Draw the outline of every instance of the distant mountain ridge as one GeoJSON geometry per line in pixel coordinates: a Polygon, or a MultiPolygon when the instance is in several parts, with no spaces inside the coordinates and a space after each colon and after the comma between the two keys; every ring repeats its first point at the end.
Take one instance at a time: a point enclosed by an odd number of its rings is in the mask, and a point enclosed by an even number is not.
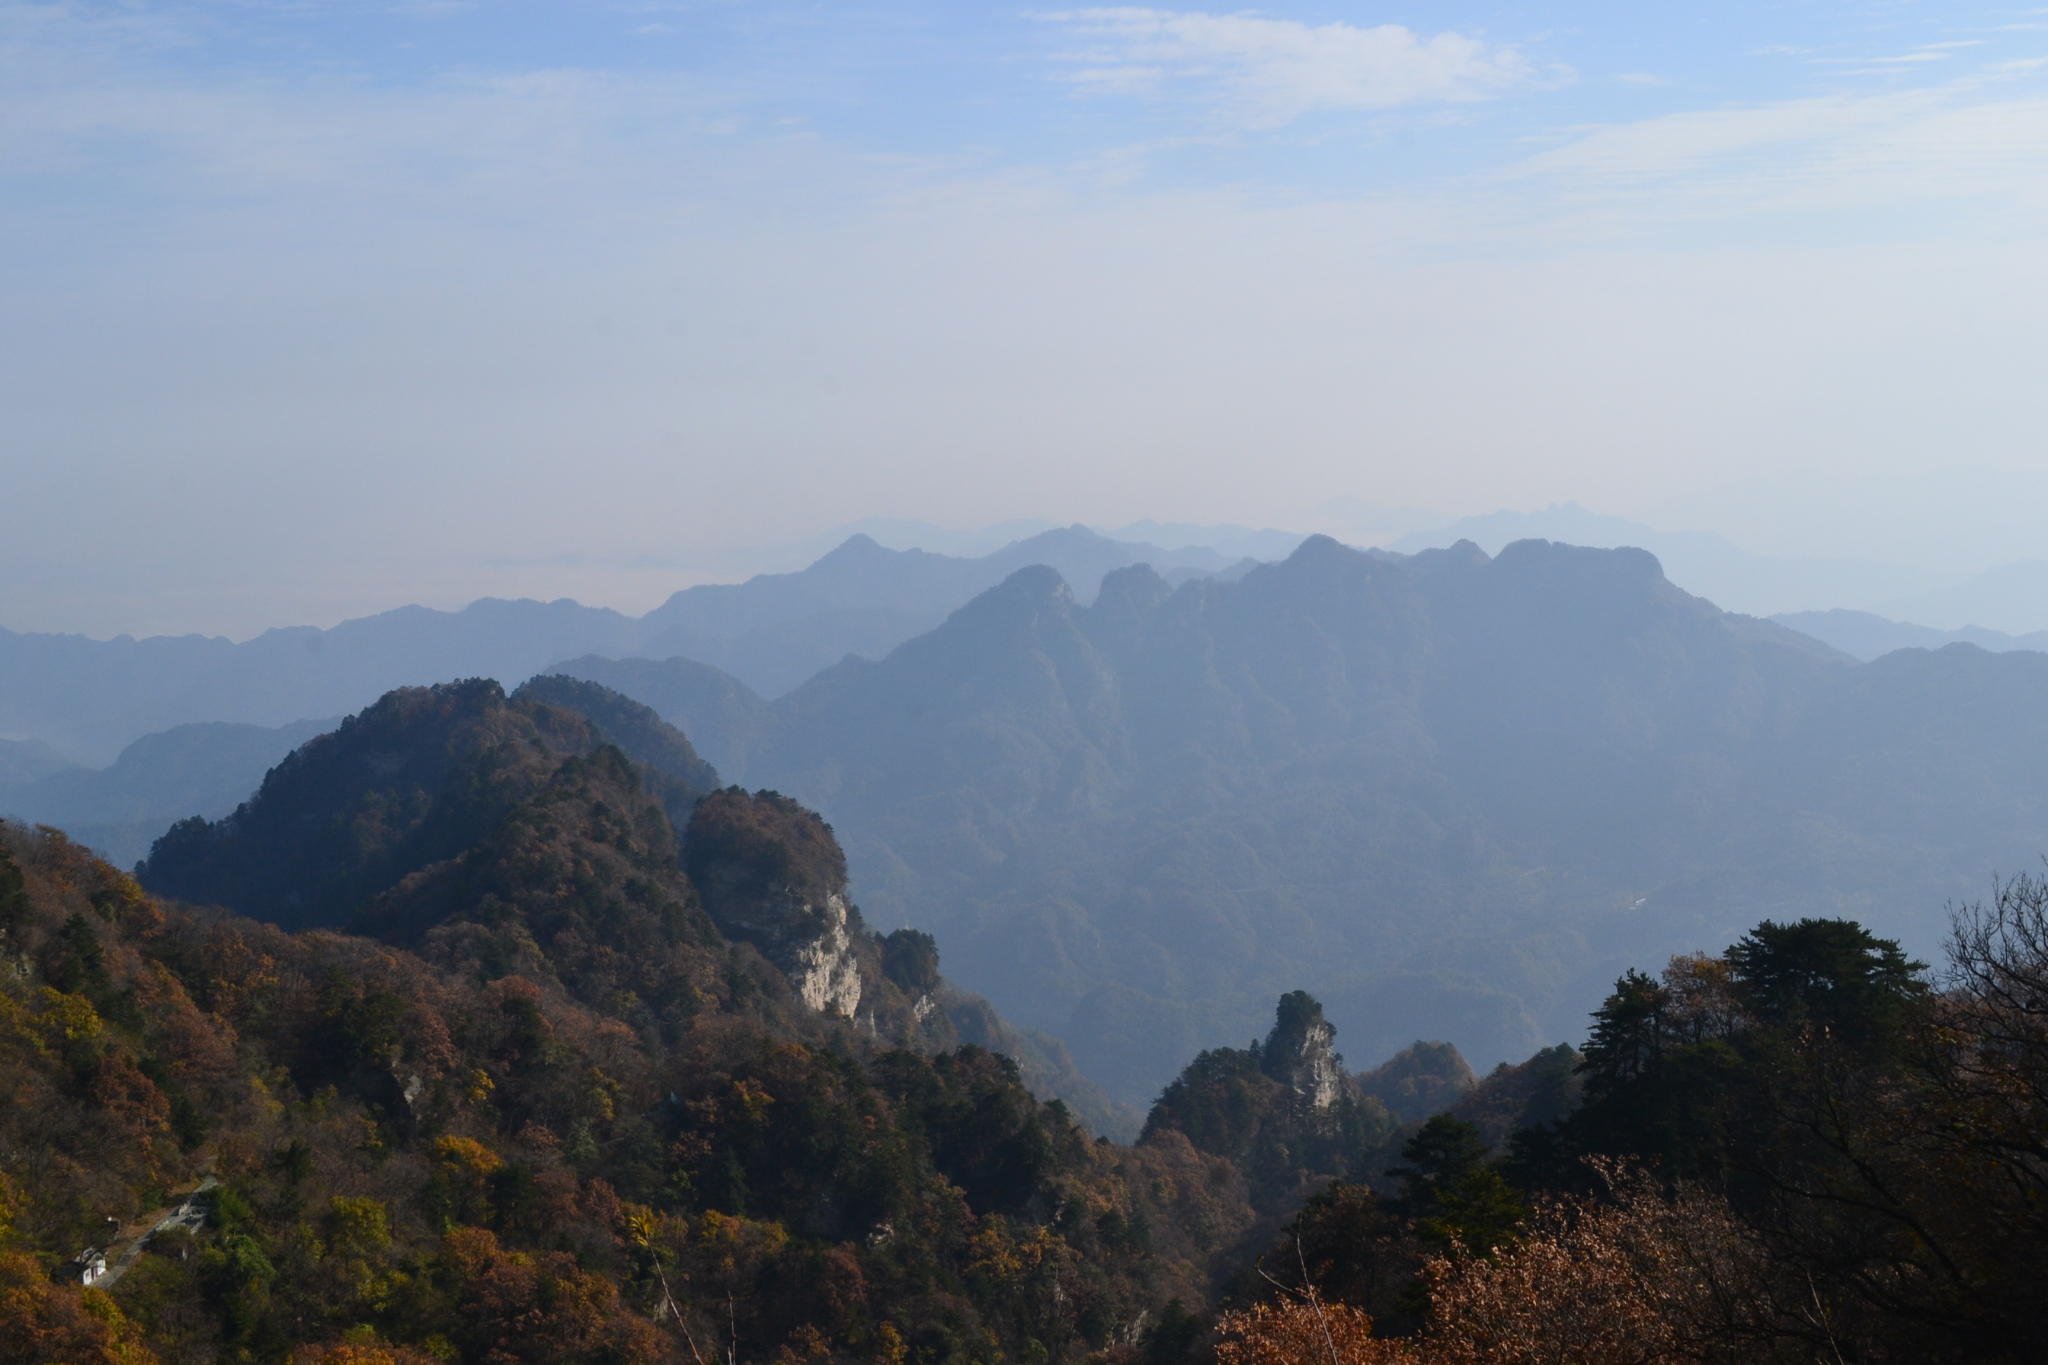
{"type": "Polygon", "coordinates": [[[2017,650],[2048,652],[2048,629],[2019,635],[1973,626],[1949,630],[1891,620],[1873,613],[1839,609],[1824,611],[1779,614],[1770,619],[1801,632],[1866,662],[1903,648],[1937,649],[1950,644],[1966,644],[1995,653],[2017,650]]]}
{"type": "MultiPolygon", "coordinates": [[[[1541,538],[1598,548],[1639,547],[1656,554],[1672,582],[1729,610],[1765,616],[1875,615],[1896,622],[1923,622],[1941,638],[1895,636],[1894,648],[1962,641],[1994,650],[2011,647],[1998,643],[2003,636],[2048,635],[2048,560],[2020,560],[1955,580],[1908,565],[1878,561],[1770,555],[1746,551],[1713,532],[1665,532],[1625,518],[1596,513],[1572,502],[1529,513],[1506,511],[1467,517],[1395,540],[1388,549],[1409,553],[1469,539],[1491,552],[1519,539],[1541,538]]],[[[1839,621],[1829,630],[1861,630],[1839,621]]]]}
{"type": "Polygon", "coordinates": [[[1049,564],[1085,583],[1097,583],[1109,570],[1147,561],[1176,580],[1244,571],[1249,561],[1227,561],[1207,550],[1168,550],[1110,540],[1078,526],[1048,531],[975,560],[912,550],[888,550],[865,535],[854,536],[799,574],[761,576],[739,585],[705,585],[684,590],[639,621],[644,637],[634,653],[657,657],[683,655],[742,677],[763,695],[779,695],[849,654],[878,657],[898,644],[939,624],[953,609],[1026,565],[1049,564]]]}
{"type": "Polygon", "coordinates": [[[335,720],[306,720],[275,728],[226,722],[199,722],[141,737],[126,747],[111,766],[97,770],[65,765],[32,780],[0,784],[0,813],[30,822],[62,827],[79,842],[94,848],[118,866],[128,867],[146,855],[150,844],[177,820],[192,816],[217,817],[226,814],[257,788],[266,772],[302,743],[333,727],[335,720]]]}
{"type": "MultiPolygon", "coordinates": [[[[1019,519],[968,531],[913,519],[871,516],[844,525],[813,540],[789,547],[816,557],[856,535],[866,535],[886,547],[899,550],[918,549],[956,557],[975,558],[995,553],[1014,543],[1048,532],[1073,529],[1045,519],[1019,519]]],[[[1235,524],[1167,522],[1144,519],[1117,526],[1095,525],[1084,528],[1109,540],[1144,545],[1169,552],[1188,550],[1210,553],[1218,567],[1244,559],[1267,560],[1285,558],[1309,533],[1235,524]]]]}
{"type": "Polygon", "coordinates": [[[2014,634],[2039,634],[2048,628],[2048,560],[2028,559],[1994,566],[1961,581],[1874,603],[1874,609],[1884,615],[1931,623],[1935,628],[1958,630],[1974,628],[2014,634]]]}
{"type": "Polygon", "coordinates": [[[1025,564],[1046,563],[1089,585],[1112,568],[1149,561],[1174,580],[1240,572],[1251,565],[1199,549],[1169,550],[1107,539],[1078,526],[1035,535],[977,560],[885,548],[856,536],[805,570],[683,590],[642,618],[569,602],[482,600],[454,613],[410,606],[333,626],[276,628],[244,643],[197,636],[111,639],[0,632],[0,734],[42,742],[73,761],[111,762],[124,746],[143,735],[202,720],[273,726],[360,709],[392,688],[471,676],[496,677],[511,686],[561,660],[581,655],[686,654],[719,666],[766,695],[778,695],[851,652],[875,657],[940,623],[950,611],[1025,564]]]}
{"type": "Polygon", "coordinates": [[[1671,585],[1650,553],[1518,541],[1491,558],[1472,544],[1415,554],[1363,553],[1314,537],[1287,559],[1232,581],[1173,585],[1139,567],[1113,571],[1086,607],[1050,569],[1024,569],[881,661],[847,660],[772,703],[695,661],[578,659],[568,670],[641,698],[688,730],[731,778],[788,792],[827,815],[846,844],[864,904],[880,923],[915,923],[943,937],[959,981],[987,993],[1010,1018],[1065,1039],[1082,1068],[1130,1102],[1149,1099],[1190,1053],[1246,1037],[1282,990],[1310,989],[1367,1060],[1422,1036],[1446,1039],[1483,1066],[1577,1034],[1578,1022],[1626,962],[1729,938],[1761,917],[1846,912],[1931,952],[1946,901],[1981,895],[1992,873],[2029,866],[2048,842],[2048,656],[1953,647],[1864,664],[1779,624],[1728,613],[1671,585]]]}
{"type": "Polygon", "coordinates": [[[1665,532],[1625,518],[1592,512],[1573,501],[1535,512],[1504,511],[1461,518],[1437,529],[1408,534],[1386,547],[1396,552],[1411,553],[1470,540],[1491,553],[1514,541],[1537,538],[1596,548],[1638,547],[1657,555],[1667,577],[1690,593],[1707,598],[1725,610],[1760,615],[1817,609],[1872,607],[1886,599],[1922,592],[1935,586],[1935,576],[1909,566],[1872,561],[1772,556],[1744,550],[1715,533],[1697,531],[1665,532]]]}
{"type": "Polygon", "coordinates": [[[82,767],[40,740],[0,740],[0,787],[26,785],[57,773],[82,767]]]}

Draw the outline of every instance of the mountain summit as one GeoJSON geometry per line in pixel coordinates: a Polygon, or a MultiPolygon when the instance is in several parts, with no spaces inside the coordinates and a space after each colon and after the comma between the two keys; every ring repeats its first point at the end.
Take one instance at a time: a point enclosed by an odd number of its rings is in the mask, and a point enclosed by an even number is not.
{"type": "Polygon", "coordinates": [[[689,662],[579,660],[565,669],[633,693],[683,725],[749,785],[772,786],[824,812],[844,839],[862,903],[880,924],[915,923],[941,936],[954,972],[1019,1021],[1066,1038],[1089,1073],[1142,1104],[1196,1051],[1246,1036],[1283,992],[1307,987],[1367,1060],[1430,1035],[1489,1065],[1567,1036],[1623,965],[1731,936],[1760,917],[1836,912],[1847,897],[1863,918],[1926,951],[1939,931],[1927,908],[1979,893],[1986,868],[2026,866],[2048,817],[2048,656],[1954,649],[1896,654],[1869,666],[1773,623],[1727,613],[1671,585],[1650,553],[1520,541],[1489,557],[1470,542],[1408,556],[1356,550],[1313,536],[1289,558],[1230,581],[1172,583],[1141,565],[1113,570],[1085,606],[1048,570],[1023,569],[880,661],[847,660],[771,704],[689,662]]]}

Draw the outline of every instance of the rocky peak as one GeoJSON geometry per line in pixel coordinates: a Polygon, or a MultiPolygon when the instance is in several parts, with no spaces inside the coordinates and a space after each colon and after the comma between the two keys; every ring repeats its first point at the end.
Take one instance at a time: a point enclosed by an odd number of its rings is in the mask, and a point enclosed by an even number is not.
{"type": "Polygon", "coordinates": [[[1275,1025],[1260,1050],[1261,1070],[1273,1079],[1287,1085],[1316,1112],[1334,1107],[1341,1093],[1344,1075],[1341,1058],[1334,1050],[1334,1027],[1325,1020],[1321,1004],[1305,991],[1294,991],[1282,996],[1277,1004],[1275,1025]]]}
{"type": "Polygon", "coordinates": [[[705,797],[692,816],[685,842],[685,864],[708,913],[726,937],[752,944],[783,972],[796,995],[813,1011],[854,1017],[867,988],[859,946],[869,941],[847,896],[845,858],[828,824],[806,808],[779,793],[728,788],[705,797]]]}

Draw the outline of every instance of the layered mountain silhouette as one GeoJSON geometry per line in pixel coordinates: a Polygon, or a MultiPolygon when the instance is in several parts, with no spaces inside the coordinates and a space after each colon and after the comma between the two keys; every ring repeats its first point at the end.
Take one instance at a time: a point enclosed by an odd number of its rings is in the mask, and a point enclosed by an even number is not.
{"type": "Polygon", "coordinates": [[[2030,559],[1993,566],[1960,581],[1875,603],[1876,610],[1892,617],[1927,623],[1942,629],[1980,628],[2021,635],[2041,633],[2048,624],[2048,560],[2030,559]]]}
{"type": "Polygon", "coordinates": [[[1931,950],[1948,900],[1982,895],[1993,873],[2031,866],[2048,831],[2048,656],[1957,647],[1896,653],[1865,665],[1781,625],[1726,613],[1673,587],[1649,553],[1520,541],[1491,558],[1470,544],[1408,556],[1363,553],[1314,537],[1285,562],[1177,589],[1144,567],[1113,571],[1085,607],[1051,569],[1025,568],[882,661],[848,660],[771,703],[697,662],[582,659],[564,669],[639,697],[688,730],[731,778],[784,791],[825,814],[846,844],[861,901],[880,924],[915,923],[946,943],[953,974],[1021,1023],[1066,1038],[1081,1066],[1127,1100],[1149,1100],[1192,1052],[1248,1036],[1285,990],[1311,989],[1363,1058],[1384,1057],[1419,1035],[1449,1040],[1483,1066],[1580,1033],[1585,1012],[1627,963],[1726,940],[1761,917],[1842,912],[1931,950]]]}
{"type": "Polygon", "coordinates": [[[46,743],[36,740],[0,740],[0,785],[12,786],[29,784],[64,771],[77,769],[83,766],[66,758],[46,743]]]}
{"type": "Polygon", "coordinates": [[[2048,653],[2048,629],[2016,634],[1975,626],[1948,630],[1893,620],[1872,613],[1838,608],[1826,611],[1812,611],[1777,615],[1770,618],[1862,660],[1871,661],[1895,650],[1911,648],[1936,649],[1955,643],[1969,644],[1994,653],[2020,649],[2048,653]]]}
{"type": "Polygon", "coordinates": [[[569,602],[481,600],[455,613],[412,606],[323,628],[273,629],[246,643],[196,636],[96,641],[77,636],[0,632],[0,735],[41,742],[74,761],[105,763],[142,735],[197,721],[274,726],[361,709],[391,689],[480,675],[515,684],[556,662],[586,653],[686,655],[726,669],[763,695],[776,696],[852,652],[874,658],[939,624],[953,610],[1026,564],[1048,564],[1078,583],[1093,585],[1111,568],[1151,562],[1174,580],[1240,572],[1251,564],[1197,548],[1174,550],[1110,539],[1078,526],[1040,533],[978,559],[886,549],[866,536],[854,536],[801,572],[759,575],[744,583],[686,588],[642,618],[569,602]]]}
{"type": "Polygon", "coordinates": [[[295,747],[339,722],[311,719],[276,728],[229,722],[198,722],[143,736],[127,746],[111,766],[96,770],[65,763],[44,746],[21,745],[41,761],[17,765],[18,780],[0,779],[0,813],[29,822],[58,826],[120,866],[129,866],[145,856],[152,842],[177,820],[193,816],[219,817],[231,811],[257,787],[266,772],[295,747]]]}

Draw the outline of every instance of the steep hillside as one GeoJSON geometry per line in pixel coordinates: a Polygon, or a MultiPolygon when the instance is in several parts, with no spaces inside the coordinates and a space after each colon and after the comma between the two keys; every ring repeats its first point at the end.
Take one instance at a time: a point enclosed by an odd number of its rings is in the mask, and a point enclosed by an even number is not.
{"type": "Polygon", "coordinates": [[[1248,1175],[1253,1205],[1269,1212],[1294,1208],[1331,1177],[1371,1182],[1379,1177],[1400,1124],[1386,1106],[1346,1073],[1320,1005],[1304,991],[1281,996],[1269,1034],[1245,1049],[1219,1048],[1202,1052],[1166,1087],[1148,1115],[1144,1135],[1151,1142],[1170,1132],[1182,1135],[1200,1151],[1226,1158],[1248,1175]]]}
{"type": "Polygon", "coordinates": [[[689,958],[709,941],[742,943],[765,958],[810,1009],[860,1018],[874,1036],[970,1041],[1017,1051],[1042,1093],[1067,1098],[1095,1131],[1132,1135],[1138,1119],[1080,1074],[1058,1043],[1018,1032],[979,998],[942,982],[932,946],[927,970],[891,967],[884,949],[873,937],[847,894],[844,857],[831,831],[810,812],[772,793],[706,792],[718,779],[681,734],[643,706],[592,682],[547,676],[509,697],[487,680],[398,691],[291,755],[248,802],[222,821],[188,820],[161,839],[139,875],[151,890],[296,928],[348,928],[408,947],[451,970],[554,978],[575,997],[642,1021],[672,1016],[703,989],[689,958]]]}
{"type": "Polygon", "coordinates": [[[1192,1053],[1253,1032],[1274,996],[1305,985],[1368,1060],[1430,1035],[1489,1065],[1572,1035],[1584,1011],[1626,961],[1726,939],[1764,914],[1851,913],[1925,951],[1939,932],[1933,907],[1981,892],[1990,871],[2028,866],[2048,838],[2048,657],[1953,649],[1861,665],[1794,631],[1721,611],[1672,587],[1649,554],[1520,542],[1490,558],[1469,545],[1407,557],[1359,554],[1319,537],[1235,583],[1169,584],[1140,567],[1108,574],[1093,605],[1082,608],[1050,570],[1023,570],[880,662],[848,660],[770,704],[688,664],[576,665],[655,705],[736,763],[734,776],[787,792],[827,814],[846,843],[861,901],[880,924],[915,923],[941,936],[957,977],[1020,1023],[1064,1038],[1082,1067],[1127,1101],[1144,1103],[1192,1053]]]}
{"type": "MultiPolygon", "coordinates": [[[[951,1042],[889,979],[865,981],[859,1021],[823,1008],[757,950],[725,940],[680,875],[662,813],[616,748],[566,757],[491,839],[398,885],[367,915],[420,949],[327,931],[301,933],[162,901],[56,834],[0,825],[0,1124],[0,1353],[23,1360],[429,1362],[625,1365],[696,1360],[705,1348],[757,1360],[970,1362],[1005,1357],[1067,1362],[1136,1337],[1167,1301],[1204,1302],[1215,1255],[1252,1221],[1235,1170],[1179,1141],[1132,1149],[1090,1140],[1059,1105],[1034,1101],[1006,1058],[951,1042]],[[97,1247],[110,1273],[83,1292],[62,1267],[97,1247]],[[413,913],[430,904],[446,916],[422,935],[413,913]]],[[[774,803],[693,860],[729,911],[760,924],[777,866],[814,885],[805,857],[838,858],[820,824],[774,803]]],[[[431,729],[462,708],[409,698],[431,729]]],[[[870,941],[861,971],[887,957],[870,941]]]]}

